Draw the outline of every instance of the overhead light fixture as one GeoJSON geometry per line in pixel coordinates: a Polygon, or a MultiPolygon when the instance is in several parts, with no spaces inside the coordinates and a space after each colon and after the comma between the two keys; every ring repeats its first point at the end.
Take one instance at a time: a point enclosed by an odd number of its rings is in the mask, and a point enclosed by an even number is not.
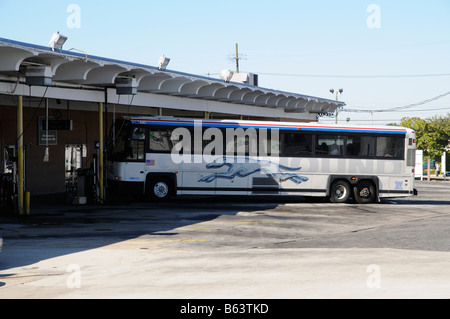
{"type": "Polygon", "coordinates": [[[166,70],[167,67],[170,61],[170,58],[168,58],[163,55],[162,55],[159,60],[158,65],[158,69],[162,71],[166,70]]]}
{"type": "Polygon", "coordinates": [[[52,49],[52,51],[58,50],[62,50],[63,45],[64,45],[68,38],[69,37],[67,37],[63,35],[58,32],[57,32],[55,33],[54,33],[49,43],[49,45],[52,49]]]}

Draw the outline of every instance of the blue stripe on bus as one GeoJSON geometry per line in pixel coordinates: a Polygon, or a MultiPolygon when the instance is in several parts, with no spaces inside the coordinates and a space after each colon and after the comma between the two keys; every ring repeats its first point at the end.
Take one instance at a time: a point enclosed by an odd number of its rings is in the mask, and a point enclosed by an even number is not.
{"type": "Polygon", "coordinates": [[[364,133],[379,133],[398,134],[405,135],[407,131],[401,131],[397,130],[395,131],[391,130],[375,129],[353,129],[347,128],[349,129],[328,128],[322,128],[318,127],[320,128],[300,128],[300,130],[305,131],[315,131],[336,132],[343,132],[364,133]]]}
{"type": "Polygon", "coordinates": [[[404,130],[379,129],[361,128],[362,129],[354,128],[344,128],[322,127],[312,127],[290,126],[261,125],[244,124],[234,123],[211,123],[199,121],[199,123],[191,122],[185,121],[187,122],[156,121],[132,120],[132,124],[156,125],[179,126],[186,126],[193,127],[198,125],[204,127],[238,128],[264,128],[269,129],[292,130],[310,131],[329,132],[337,132],[360,133],[377,133],[398,134],[405,135],[407,132],[404,130]]]}
{"type": "Polygon", "coordinates": [[[193,122],[155,122],[149,121],[133,120],[132,122],[133,124],[156,125],[179,126],[187,126],[192,127],[196,126],[209,127],[237,128],[241,127],[242,128],[261,128],[274,129],[295,130],[299,130],[299,127],[293,126],[277,126],[269,125],[265,126],[251,125],[227,123],[206,123],[202,122],[198,124],[193,122]]]}

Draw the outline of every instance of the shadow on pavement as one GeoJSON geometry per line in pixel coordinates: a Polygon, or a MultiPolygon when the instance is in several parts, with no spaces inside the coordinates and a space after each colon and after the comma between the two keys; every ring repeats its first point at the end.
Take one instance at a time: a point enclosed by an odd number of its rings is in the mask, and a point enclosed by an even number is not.
{"type": "Polygon", "coordinates": [[[6,215],[0,216],[0,235],[4,240],[3,250],[0,254],[0,271],[34,264],[42,260],[93,249],[144,236],[169,236],[177,235],[176,228],[212,220],[224,215],[234,215],[240,212],[250,212],[265,209],[272,209],[283,203],[294,202],[291,197],[288,201],[281,198],[262,198],[256,199],[245,197],[192,197],[186,198],[180,197],[168,202],[160,203],[122,199],[117,199],[104,205],[68,205],[56,194],[54,198],[44,197],[32,198],[31,212],[29,216],[6,215]]]}

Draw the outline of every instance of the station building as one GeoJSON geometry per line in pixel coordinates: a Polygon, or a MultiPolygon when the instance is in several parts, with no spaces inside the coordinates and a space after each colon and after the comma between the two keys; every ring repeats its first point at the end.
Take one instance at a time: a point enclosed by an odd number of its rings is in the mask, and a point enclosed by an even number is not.
{"type": "Polygon", "coordinates": [[[115,118],[126,115],[166,116],[200,118],[316,122],[319,115],[333,113],[344,106],[342,102],[296,93],[286,92],[259,87],[256,75],[244,74],[218,79],[169,70],[164,64],[152,66],[100,57],[73,50],[63,50],[56,33],[56,39],[51,47],[26,43],[0,38],[0,174],[16,174],[20,192],[25,191],[33,195],[60,194],[66,191],[68,183],[77,169],[91,167],[94,159],[101,160],[110,125],[115,118]]]}

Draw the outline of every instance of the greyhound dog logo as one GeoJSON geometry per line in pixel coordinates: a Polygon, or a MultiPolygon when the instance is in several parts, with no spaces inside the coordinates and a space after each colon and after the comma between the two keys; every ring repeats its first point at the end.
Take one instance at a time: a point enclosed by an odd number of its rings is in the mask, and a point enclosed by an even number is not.
{"type": "Polygon", "coordinates": [[[258,172],[263,173],[270,177],[277,178],[284,180],[290,180],[297,184],[300,184],[309,180],[308,178],[297,174],[284,172],[285,171],[292,172],[301,170],[301,167],[292,168],[269,161],[261,160],[255,160],[247,158],[245,159],[245,163],[235,163],[233,157],[231,160],[224,156],[223,158],[214,161],[206,165],[206,169],[218,169],[224,167],[228,167],[228,171],[224,172],[216,173],[200,178],[199,182],[210,183],[217,179],[228,179],[230,180],[236,177],[243,178],[247,177],[258,172]]]}

